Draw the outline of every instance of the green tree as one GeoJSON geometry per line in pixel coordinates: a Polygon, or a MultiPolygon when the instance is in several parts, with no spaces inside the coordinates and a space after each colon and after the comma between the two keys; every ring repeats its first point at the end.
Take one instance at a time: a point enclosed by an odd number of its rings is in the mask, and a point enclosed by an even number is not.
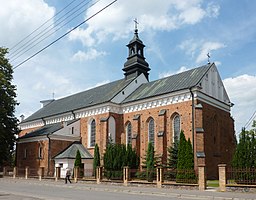
{"type": "Polygon", "coordinates": [[[187,162],[186,164],[187,150],[187,142],[184,134],[181,130],[180,137],[178,148],[179,149],[178,154],[177,168],[178,170],[182,170],[187,168],[186,166],[187,162]]]}
{"type": "Polygon", "coordinates": [[[126,148],[126,145],[122,144],[115,144],[109,143],[107,146],[103,159],[104,163],[105,175],[108,179],[117,178],[121,178],[122,174],[122,170],[124,166],[128,166],[130,168],[138,168],[139,160],[135,150],[132,150],[131,146],[129,144],[126,148]]]}
{"type": "Polygon", "coordinates": [[[131,148],[133,147],[129,144],[128,146],[127,144],[126,159],[126,164],[129,168],[133,169],[137,169],[139,165],[139,157],[137,155],[135,150],[131,148]]]}
{"type": "Polygon", "coordinates": [[[18,132],[17,125],[18,121],[14,114],[15,112],[15,106],[18,105],[17,101],[15,100],[16,96],[16,86],[12,85],[13,73],[13,69],[9,61],[5,57],[8,52],[7,48],[0,48],[0,145],[0,166],[7,165],[11,164],[13,149],[14,151],[15,136],[18,132]]]}
{"type": "Polygon", "coordinates": [[[81,156],[80,152],[81,151],[77,150],[76,155],[74,166],[77,167],[81,168],[82,167],[81,156]]]}
{"type": "Polygon", "coordinates": [[[243,128],[239,136],[239,142],[237,145],[236,150],[234,154],[232,162],[232,166],[236,168],[249,168],[256,167],[256,134],[255,127],[256,123],[254,120],[253,125],[253,129],[252,129],[248,131],[243,128]]]}
{"type": "Polygon", "coordinates": [[[155,166],[155,160],[154,156],[155,152],[154,151],[154,147],[152,143],[150,142],[149,141],[148,146],[146,157],[146,168],[147,180],[149,181],[153,181],[153,177],[155,172],[154,170],[155,166]]]}
{"type": "Polygon", "coordinates": [[[95,144],[94,153],[93,168],[93,174],[96,175],[96,169],[99,165],[100,167],[100,156],[98,144],[97,143],[95,144]]]}
{"type": "Polygon", "coordinates": [[[168,161],[167,165],[168,167],[173,169],[177,169],[178,153],[178,143],[179,145],[178,141],[175,141],[172,146],[168,147],[168,161]]]}
{"type": "Polygon", "coordinates": [[[251,168],[255,168],[256,166],[256,137],[255,133],[256,134],[255,126],[256,124],[254,120],[253,124],[252,129],[248,131],[243,128],[240,134],[239,135],[239,142],[237,145],[232,161],[232,165],[234,172],[234,178],[237,183],[246,184],[250,183],[251,181],[252,185],[256,177],[254,173],[249,173],[248,170],[242,170],[240,169],[251,168]]]}
{"type": "Polygon", "coordinates": [[[181,131],[180,136],[178,155],[177,170],[177,177],[176,181],[179,182],[187,182],[192,183],[196,181],[195,177],[196,178],[194,170],[194,159],[191,141],[189,137],[187,141],[186,139],[183,131],[181,131]]]}
{"type": "Polygon", "coordinates": [[[189,137],[186,145],[186,159],[187,157],[186,162],[186,166],[187,164],[186,168],[190,170],[193,170],[194,168],[194,157],[192,145],[189,137]]]}

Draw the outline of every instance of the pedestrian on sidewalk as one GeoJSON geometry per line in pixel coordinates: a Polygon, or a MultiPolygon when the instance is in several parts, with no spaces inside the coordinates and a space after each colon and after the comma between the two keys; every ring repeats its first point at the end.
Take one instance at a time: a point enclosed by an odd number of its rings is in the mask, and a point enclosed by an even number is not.
{"type": "Polygon", "coordinates": [[[68,180],[71,184],[70,175],[71,177],[71,171],[68,167],[66,170],[65,183],[66,185],[68,180]]]}

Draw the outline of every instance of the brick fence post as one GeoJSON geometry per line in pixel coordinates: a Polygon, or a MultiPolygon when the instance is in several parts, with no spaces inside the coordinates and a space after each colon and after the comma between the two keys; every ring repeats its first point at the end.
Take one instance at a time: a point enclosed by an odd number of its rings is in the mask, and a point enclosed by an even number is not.
{"type": "Polygon", "coordinates": [[[40,166],[38,174],[39,176],[39,181],[41,181],[44,173],[44,169],[45,168],[41,167],[40,166]]]}
{"type": "Polygon", "coordinates": [[[7,174],[7,168],[5,167],[3,167],[3,176],[6,176],[7,174]]]}
{"type": "Polygon", "coordinates": [[[223,191],[222,192],[226,191],[226,164],[220,164],[218,165],[219,171],[219,191],[223,191]]]}
{"type": "Polygon", "coordinates": [[[27,165],[25,168],[25,179],[28,179],[29,173],[29,167],[27,165]]]}
{"type": "Polygon", "coordinates": [[[78,179],[79,172],[79,168],[80,167],[76,166],[74,168],[74,182],[77,183],[78,179]]]}
{"type": "Polygon", "coordinates": [[[57,180],[60,179],[60,170],[61,168],[60,167],[56,167],[56,172],[55,181],[59,181],[57,180]]]}
{"type": "Polygon", "coordinates": [[[128,185],[129,177],[130,179],[129,174],[129,167],[127,166],[126,165],[123,169],[123,182],[124,186],[127,186],[128,185]]]}
{"type": "Polygon", "coordinates": [[[202,165],[198,165],[198,178],[199,190],[205,190],[206,188],[206,175],[205,168],[205,164],[200,164],[202,165]]]}
{"type": "Polygon", "coordinates": [[[161,188],[162,186],[163,179],[162,181],[163,178],[162,167],[158,167],[156,168],[157,178],[157,188],[161,188]]]}
{"type": "Polygon", "coordinates": [[[102,167],[97,167],[96,172],[96,176],[97,184],[100,184],[102,179],[102,167]]]}
{"type": "Polygon", "coordinates": [[[16,178],[17,174],[17,167],[14,167],[13,170],[13,178],[16,178]]]}

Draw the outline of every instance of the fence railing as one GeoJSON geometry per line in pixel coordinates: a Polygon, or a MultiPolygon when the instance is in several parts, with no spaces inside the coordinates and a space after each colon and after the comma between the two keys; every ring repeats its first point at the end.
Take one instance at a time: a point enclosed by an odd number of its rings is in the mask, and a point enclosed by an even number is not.
{"type": "Polygon", "coordinates": [[[227,184],[248,185],[256,185],[256,168],[242,168],[244,169],[236,168],[227,168],[227,184]]]}
{"type": "MultiPolygon", "coordinates": [[[[99,183],[104,180],[117,181],[118,183],[122,182],[126,185],[133,182],[138,180],[142,183],[148,183],[157,184],[157,187],[161,187],[163,183],[164,184],[171,184],[175,183],[188,184],[194,184],[198,183],[198,178],[194,170],[176,170],[159,167],[151,170],[142,169],[144,170],[133,169],[129,169],[129,167],[125,167],[121,170],[107,170],[102,167],[98,167],[95,173],[94,173],[93,169],[84,169],[74,168],[74,179],[76,183],[79,180],[83,180],[87,178],[96,179],[96,182],[99,183]]],[[[13,178],[20,177],[25,177],[25,179],[33,177],[38,177],[40,181],[44,176],[44,168],[35,169],[27,167],[25,168],[20,168],[16,167],[12,168],[5,167],[3,174],[5,176],[12,176],[13,178]]],[[[55,172],[55,180],[58,181],[61,177],[61,167],[56,167],[55,172]]],[[[205,180],[204,174],[200,176],[202,180],[205,180]]]]}

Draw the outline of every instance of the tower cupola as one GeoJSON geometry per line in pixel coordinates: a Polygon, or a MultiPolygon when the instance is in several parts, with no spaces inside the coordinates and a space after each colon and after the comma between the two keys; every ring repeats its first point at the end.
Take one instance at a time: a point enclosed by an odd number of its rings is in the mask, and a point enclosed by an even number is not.
{"type": "Polygon", "coordinates": [[[127,46],[128,48],[128,56],[127,60],[124,65],[123,71],[124,71],[125,78],[127,79],[136,77],[143,73],[147,79],[148,80],[149,73],[147,72],[150,71],[149,64],[145,61],[144,52],[144,48],[145,46],[138,36],[137,22],[135,19],[135,30],[133,39],[131,40],[127,46]]]}

